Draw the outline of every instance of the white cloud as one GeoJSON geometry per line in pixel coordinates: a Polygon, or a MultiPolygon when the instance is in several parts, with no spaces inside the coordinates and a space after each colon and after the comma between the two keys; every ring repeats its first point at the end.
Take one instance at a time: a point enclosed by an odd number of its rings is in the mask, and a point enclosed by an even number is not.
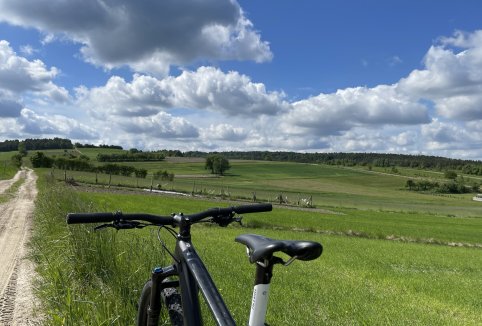
{"type": "Polygon", "coordinates": [[[482,30],[469,34],[458,32],[451,38],[441,38],[441,44],[430,48],[425,57],[425,70],[414,70],[410,75],[399,82],[399,91],[433,101],[439,114],[450,119],[465,120],[482,119],[482,73],[482,30]],[[458,52],[448,46],[455,46],[463,49],[458,52]]]}
{"type": "Polygon", "coordinates": [[[53,1],[49,0],[1,0],[0,5],[0,20],[16,25],[36,28],[50,36],[45,41],[50,43],[56,34],[68,38],[82,45],[81,52],[87,61],[109,68],[127,65],[139,72],[165,76],[169,70],[169,65],[180,65],[204,59],[213,60],[252,60],[259,62],[270,60],[272,56],[268,43],[261,40],[260,35],[253,28],[252,24],[244,15],[238,3],[234,0],[176,1],[158,1],[154,0],[136,1],[125,0],[115,1],[87,0],[53,1]]]}
{"type": "Polygon", "coordinates": [[[154,115],[161,111],[175,108],[202,109],[220,113],[229,116],[255,116],[263,114],[273,115],[287,109],[289,105],[283,100],[284,94],[276,92],[267,92],[264,85],[260,83],[253,83],[247,76],[234,72],[224,73],[220,70],[212,67],[201,67],[196,71],[185,71],[177,77],[167,77],[163,79],[142,75],[135,75],[130,83],[119,77],[111,77],[105,86],[89,89],[82,87],[77,89],[77,97],[79,105],[88,108],[93,115],[98,116],[116,115],[121,116],[149,116],[154,115]]]}
{"type": "Polygon", "coordinates": [[[408,124],[422,124],[430,121],[427,108],[411,98],[398,92],[396,86],[381,85],[373,88],[360,87],[343,89],[331,94],[321,94],[315,97],[293,103],[293,109],[284,118],[283,124],[288,131],[294,133],[303,133],[307,132],[322,135],[338,134],[343,131],[362,125],[380,125],[389,124],[393,125],[408,124]]]}
{"type": "Polygon", "coordinates": [[[92,128],[73,119],[60,115],[45,115],[39,114],[29,109],[22,109],[21,116],[17,119],[17,123],[20,127],[23,133],[40,137],[58,136],[71,138],[72,139],[93,139],[98,137],[98,133],[92,128]]]}
{"type": "Polygon", "coordinates": [[[221,124],[217,125],[211,125],[207,128],[202,130],[202,139],[213,141],[211,140],[217,140],[235,142],[244,140],[248,135],[246,131],[242,128],[233,126],[229,124],[221,124]]]}
{"type": "Polygon", "coordinates": [[[68,92],[65,88],[55,85],[53,80],[59,73],[58,69],[54,67],[48,69],[42,61],[38,60],[30,61],[23,57],[18,56],[13,50],[8,42],[4,40],[0,40],[0,90],[14,94],[19,94],[27,92],[32,92],[57,102],[64,102],[68,100],[68,92]]]}
{"type": "Polygon", "coordinates": [[[390,66],[395,66],[400,64],[404,62],[403,61],[399,56],[395,55],[388,59],[388,62],[390,66]]]}
{"type": "Polygon", "coordinates": [[[20,47],[20,51],[23,55],[27,56],[31,56],[35,53],[39,51],[31,46],[32,45],[27,44],[20,47]]]}
{"type": "Polygon", "coordinates": [[[121,118],[114,121],[117,124],[126,132],[130,134],[142,134],[151,136],[157,138],[197,138],[199,134],[197,128],[184,118],[180,117],[175,117],[165,112],[159,112],[158,114],[146,117],[141,117],[121,118]]]}
{"type": "Polygon", "coordinates": [[[20,112],[23,107],[19,102],[13,99],[11,99],[9,95],[4,92],[3,93],[0,89],[0,118],[9,117],[18,117],[20,114],[20,112]]]}

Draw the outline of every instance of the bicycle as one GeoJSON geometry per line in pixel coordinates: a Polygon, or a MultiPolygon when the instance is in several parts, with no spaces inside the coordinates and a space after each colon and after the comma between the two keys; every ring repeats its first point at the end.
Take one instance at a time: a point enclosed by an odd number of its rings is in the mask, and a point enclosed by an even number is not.
{"type": "MultiPolygon", "coordinates": [[[[150,280],[145,284],[140,296],[136,324],[144,326],[158,325],[163,305],[168,313],[167,320],[173,325],[202,325],[202,321],[198,293],[201,292],[215,320],[218,325],[235,325],[235,322],[221,296],[203,262],[196,252],[191,241],[191,226],[196,223],[209,222],[225,227],[234,222],[241,223],[243,214],[272,211],[272,204],[254,204],[223,208],[212,208],[198,213],[186,215],[181,213],[168,216],[162,216],[147,214],[99,213],[68,213],[67,224],[92,223],[105,223],[95,227],[96,230],[108,227],[118,229],[131,229],[152,226],[159,227],[158,236],[162,246],[173,258],[173,263],[166,267],[153,269],[150,280]],[[165,229],[176,238],[175,250],[171,253],[159,235],[161,229],[165,229]],[[177,227],[179,232],[174,231],[173,227],[177,227]]],[[[273,265],[278,264],[289,265],[296,259],[304,261],[317,259],[324,249],[320,243],[309,241],[276,240],[253,234],[244,234],[236,237],[236,241],[246,246],[250,263],[256,263],[256,271],[249,322],[250,326],[265,325],[270,282],[273,275],[273,265]],[[291,258],[286,262],[273,254],[283,252],[291,258]]]]}

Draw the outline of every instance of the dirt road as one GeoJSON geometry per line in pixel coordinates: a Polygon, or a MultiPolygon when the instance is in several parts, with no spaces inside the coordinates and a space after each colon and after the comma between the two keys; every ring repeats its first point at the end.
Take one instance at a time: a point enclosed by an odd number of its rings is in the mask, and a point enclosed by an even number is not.
{"type": "MultiPolygon", "coordinates": [[[[0,205],[0,325],[39,325],[39,318],[34,318],[33,308],[36,302],[32,292],[31,280],[34,274],[34,268],[31,262],[25,258],[27,253],[26,243],[29,238],[34,208],[34,202],[37,194],[36,183],[36,176],[32,170],[26,169],[19,172],[14,179],[25,178],[17,194],[7,203],[0,205]]],[[[14,181],[1,181],[0,186],[0,191],[4,192],[14,181]]]]}

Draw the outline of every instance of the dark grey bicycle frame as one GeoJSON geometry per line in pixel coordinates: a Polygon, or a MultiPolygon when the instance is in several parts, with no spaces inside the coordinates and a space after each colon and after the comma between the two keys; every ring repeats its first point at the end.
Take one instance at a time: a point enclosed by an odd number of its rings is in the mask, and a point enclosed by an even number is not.
{"type": "MultiPolygon", "coordinates": [[[[192,325],[197,326],[203,324],[200,308],[198,295],[199,291],[203,294],[206,302],[212,313],[215,320],[218,325],[236,325],[234,320],[231,315],[211,277],[205,266],[192,245],[190,234],[190,226],[181,222],[180,232],[177,239],[174,255],[174,262],[171,266],[164,268],[160,271],[160,275],[153,274],[152,280],[153,284],[153,290],[151,293],[151,307],[160,308],[160,300],[159,291],[154,291],[155,288],[165,288],[178,282],[161,284],[162,281],[168,277],[177,275],[179,278],[179,285],[181,292],[182,305],[184,321],[184,325],[192,325]]],[[[149,318],[149,321],[158,319],[153,319],[149,318]]],[[[153,322],[153,326],[158,324],[153,322]]]]}

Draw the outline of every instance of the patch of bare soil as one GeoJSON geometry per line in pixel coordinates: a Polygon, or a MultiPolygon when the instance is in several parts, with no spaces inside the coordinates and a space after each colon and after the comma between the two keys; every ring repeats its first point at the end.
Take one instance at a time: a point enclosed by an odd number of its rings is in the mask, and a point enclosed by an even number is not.
{"type": "MultiPolygon", "coordinates": [[[[25,177],[25,181],[21,186],[15,197],[5,204],[0,205],[0,325],[41,325],[41,318],[35,314],[38,303],[33,295],[32,282],[36,276],[33,264],[27,258],[27,242],[30,235],[35,199],[37,194],[36,183],[36,176],[31,169],[23,169],[15,178],[25,177]]],[[[12,185],[14,181],[10,181],[12,185]]]]}

